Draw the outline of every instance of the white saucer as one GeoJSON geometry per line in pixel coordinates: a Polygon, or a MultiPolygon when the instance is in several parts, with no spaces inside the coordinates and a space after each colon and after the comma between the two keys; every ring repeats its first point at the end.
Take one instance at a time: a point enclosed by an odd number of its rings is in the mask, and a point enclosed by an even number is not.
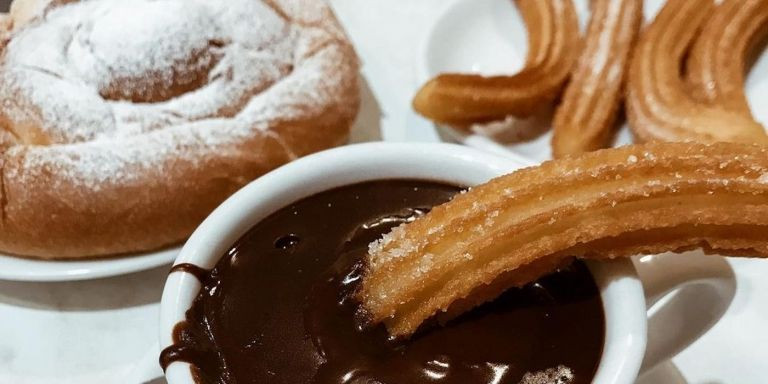
{"type": "Polygon", "coordinates": [[[666,362],[661,364],[652,370],[642,375],[637,379],[636,384],[656,384],[660,383],[669,384],[689,384],[686,380],[675,364],[671,362],[666,362]]]}
{"type": "MultiPolygon", "coordinates": [[[[418,67],[418,79],[420,84],[442,72],[456,72],[490,74],[511,74],[521,70],[527,50],[527,32],[519,12],[512,1],[504,0],[456,0],[449,3],[434,21],[421,44],[418,67]]],[[[446,127],[440,127],[440,131],[452,139],[474,147],[501,153],[511,153],[535,163],[551,159],[550,141],[551,131],[548,126],[545,133],[530,141],[511,144],[501,144],[484,135],[463,133],[446,127]]],[[[763,54],[753,67],[747,80],[746,92],[756,118],[764,124],[768,123],[768,55],[763,54]]],[[[574,0],[582,30],[589,17],[589,0],[574,0]]],[[[644,12],[646,20],[651,20],[664,3],[664,0],[648,0],[645,4],[644,12]]],[[[614,145],[631,144],[632,138],[626,123],[617,134],[614,145]]]]}
{"type": "Polygon", "coordinates": [[[163,250],[114,258],[79,261],[50,261],[29,259],[0,254],[0,280],[41,282],[72,281],[94,279],[119,275],[146,270],[172,263],[180,250],[179,246],[163,250]]]}

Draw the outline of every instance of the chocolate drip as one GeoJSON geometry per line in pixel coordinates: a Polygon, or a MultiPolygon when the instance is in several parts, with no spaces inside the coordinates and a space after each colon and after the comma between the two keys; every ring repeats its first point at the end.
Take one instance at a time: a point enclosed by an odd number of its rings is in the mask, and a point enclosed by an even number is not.
{"type": "Polygon", "coordinates": [[[196,277],[199,281],[203,282],[207,277],[211,271],[200,267],[196,265],[187,263],[181,263],[173,266],[169,272],[169,273],[180,272],[188,273],[196,277]]]}
{"type": "MultiPolygon", "coordinates": [[[[510,290],[501,297],[441,326],[427,327],[408,340],[391,342],[384,327],[361,328],[355,320],[356,303],[350,298],[361,278],[362,264],[369,243],[399,224],[413,221],[433,206],[449,200],[460,188],[436,183],[407,180],[394,180],[363,183],[331,190],[302,200],[271,215],[242,237],[211,271],[199,276],[204,285],[185,321],[179,324],[174,335],[176,343],[164,351],[160,359],[165,368],[173,360],[193,363],[198,382],[208,384],[253,383],[380,383],[389,384],[412,383],[508,383],[517,384],[526,373],[565,368],[573,377],[566,383],[583,384],[591,382],[602,352],[604,321],[598,290],[586,267],[579,262],[523,288],[510,290]]],[[[176,266],[187,272],[200,269],[176,266]]]]}

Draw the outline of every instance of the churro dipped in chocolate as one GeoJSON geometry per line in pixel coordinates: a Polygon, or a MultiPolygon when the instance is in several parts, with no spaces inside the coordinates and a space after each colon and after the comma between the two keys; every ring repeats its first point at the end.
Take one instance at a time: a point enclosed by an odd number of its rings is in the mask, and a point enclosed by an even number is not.
{"type": "Polygon", "coordinates": [[[762,126],[750,117],[721,106],[700,102],[691,97],[689,89],[681,76],[681,63],[703,24],[712,15],[714,5],[712,1],[669,0],[652,23],[644,30],[634,51],[628,75],[626,109],[630,125],[637,139],[644,141],[658,140],[665,141],[694,141],[709,143],[721,141],[749,143],[767,143],[768,139],[762,126]]]}
{"type": "Polygon", "coordinates": [[[409,224],[401,226],[370,246],[364,279],[357,294],[365,320],[374,323],[384,322],[392,336],[401,337],[409,336],[427,319],[439,314],[453,315],[494,297],[510,287],[522,285],[549,273],[573,258],[612,258],[702,248],[705,252],[768,258],[768,150],[761,146],[731,143],[707,145],[692,143],[650,143],[598,151],[552,161],[503,176],[476,187],[409,224]]]}
{"type": "Polygon", "coordinates": [[[436,122],[460,126],[503,119],[508,116],[527,117],[538,111],[541,105],[550,102],[557,96],[570,72],[579,50],[579,39],[578,20],[571,0],[517,0],[516,3],[522,14],[528,29],[529,50],[524,69],[515,75],[507,76],[484,76],[473,74],[442,74],[426,83],[414,97],[413,106],[417,112],[436,122]]]}
{"type": "Polygon", "coordinates": [[[553,123],[552,151],[554,158],[591,151],[609,146],[622,96],[624,78],[630,55],[642,18],[642,0],[593,0],[592,5],[592,14],[586,34],[583,50],[573,71],[561,102],[556,111],[553,123]]]}
{"type": "Polygon", "coordinates": [[[746,117],[752,117],[744,90],[745,73],[758,47],[768,35],[768,0],[725,0],[715,10],[694,45],[687,61],[687,80],[696,99],[726,108],[731,111],[742,113],[746,117]]]}

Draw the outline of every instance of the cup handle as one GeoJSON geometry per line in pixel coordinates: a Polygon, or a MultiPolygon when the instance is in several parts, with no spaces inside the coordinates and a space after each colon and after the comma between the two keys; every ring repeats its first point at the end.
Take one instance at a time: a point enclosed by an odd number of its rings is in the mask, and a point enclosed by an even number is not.
{"type": "Polygon", "coordinates": [[[730,264],[722,257],[704,255],[700,250],[678,254],[664,254],[640,257],[633,260],[639,276],[643,284],[648,310],[648,337],[645,357],[640,372],[647,372],[659,364],[673,357],[707,332],[726,312],[735,294],[736,288],[736,280],[730,264]]]}

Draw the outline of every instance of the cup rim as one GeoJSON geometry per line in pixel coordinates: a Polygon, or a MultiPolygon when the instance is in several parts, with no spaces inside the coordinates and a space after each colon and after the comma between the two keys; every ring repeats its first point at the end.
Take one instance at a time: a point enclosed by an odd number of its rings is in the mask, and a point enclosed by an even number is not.
{"type": "MultiPolygon", "coordinates": [[[[460,145],[440,143],[389,143],[377,142],[350,145],[321,152],[296,160],[265,175],[242,188],[213,211],[194,232],[183,247],[174,264],[189,263],[206,269],[212,268],[237,239],[266,216],[295,201],[332,188],[366,181],[397,178],[440,181],[460,185],[473,185],[529,165],[521,161],[483,152],[460,145]]],[[[646,343],[646,307],[642,287],[632,263],[628,260],[616,260],[611,262],[587,263],[600,290],[605,316],[605,332],[602,356],[593,382],[597,384],[630,384],[636,378],[642,361],[646,343]]],[[[168,275],[161,300],[159,345],[161,349],[173,344],[174,326],[184,319],[186,310],[190,308],[201,287],[200,282],[189,273],[175,272],[168,275]]],[[[166,369],[166,378],[169,384],[194,384],[189,364],[175,361],[166,369]]]]}

